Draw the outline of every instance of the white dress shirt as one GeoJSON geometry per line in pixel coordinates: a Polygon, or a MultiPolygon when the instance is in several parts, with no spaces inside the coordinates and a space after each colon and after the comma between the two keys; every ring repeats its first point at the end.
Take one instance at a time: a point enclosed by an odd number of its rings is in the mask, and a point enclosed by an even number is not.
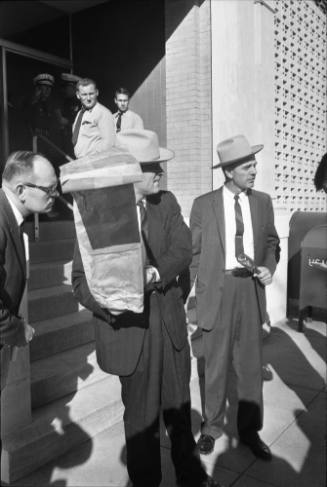
{"type": "MultiPolygon", "coordinates": [[[[132,129],[137,129],[139,130],[144,129],[144,126],[142,118],[136,113],[128,109],[127,111],[123,112],[122,111],[121,120],[121,126],[120,130],[122,131],[132,129]]],[[[115,126],[117,124],[117,120],[119,112],[120,111],[118,111],[114,113],[115,126]]]]}
{"type": "MultiPolygon", "coordinates": [[[[236,267],[242,267],[238,262],[235,256],[235,243],[236,225],[234,203],[235,205],[234,193],[229,190],[225,185],[223,191],[224,216],[225,220],[225,269],[232,269],[236,267]]],[[[253,259],[254,257],[253,229],[249,201],[247,194],[244,192],[239,193],[239,203],[241,208],[244,225],[243,243],[244,253],[253,259]]]]}
{"type": "MultiPolygon", "coordinates": [[[[77,141],[74,150],[75,156],[78,158],[100,152],[106,151],[115,145],[116,138],[115,129],[115,125],[112,113],[104,106],[97,102],[91,110],[85,110],[83,115],[77,141]]],[[[80,112],[78,112],[71,131],[73,131],[80,112]]]]}

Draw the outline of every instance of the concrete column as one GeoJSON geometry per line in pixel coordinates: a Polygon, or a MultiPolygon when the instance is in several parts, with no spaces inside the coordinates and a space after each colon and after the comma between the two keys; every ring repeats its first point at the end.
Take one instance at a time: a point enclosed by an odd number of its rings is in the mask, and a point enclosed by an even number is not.
{"type": "Polygon", "coordinates": [[[211,49],[210,0],[165,0],[166,60],[166,101],[167,123],[167,146],[175,151],[175,160],[167,165],[168,181],[168,189],[172,190],[181,204],[184,216],[188,217],[194,198],[199,195],[212,189],[212,163],[211,156],[212,152],[211,129],[211,49]]]}
{"type": "MultiPolygon", "coordinates": [[[[251,0],[211,0],[212,47],[212,119],[213,141],[213,158],[214,164],[218,162],[216,151],[217,142],[236,134],[244,134],[253,145],[263,143],[265,147],[257,156],[258,164],[258,174],[256,182],[256,188],[273,194],[274,150],[274,32],[274,13],[266,6],[251,0]]],[[[220,170],[215,170],[213,174],[213,184],[215,188],[221,185],[224,179],[220,170]]]]}

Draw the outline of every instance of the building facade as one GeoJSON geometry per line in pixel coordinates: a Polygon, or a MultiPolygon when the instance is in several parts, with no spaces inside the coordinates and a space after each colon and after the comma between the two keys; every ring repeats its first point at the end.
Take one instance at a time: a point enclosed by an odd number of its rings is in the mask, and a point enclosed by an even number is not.
{"type": "MultiPolygon", "coordinates": [[[[78,75],[97,79],[100,91],[100,102],[112,109],[115,87],[124,85],[132,92],[131,107],[143,117],[145,127],[157,131],[161,144],[175,150],[175,160],[167,164],[164,184],[175,193],[187,221],[194,198],[219,186],[223,180],[221,171],[211,169],[217,163],[216,144],[231,135],[244,133],[252,144],[264,143],[264,150],[258,154],[258,172],[256,188],[268,192],[273,199],[277,229],[281,238],[281,259],[272,285],[268,289],[268,310],[273,324],[286,316],[288,245],[289,223],[295,211],[326,212],[326,195],[315,192],[312,175],[326,149],[326,33],[326,0],[300,0],[123,0],[105,0],[86,2],[53,2],[0,2],[1,86],[1,165],[10,151],[29,147],[17,147],[24,138],[20,129],[19,107],[21,92],[30,90],[32,77],[41,72],[49,72],[59,79],[61,71],[72,71],[78,75]]],[[[72,221],[40,224],[40,243],[34,243],[31,229],[31,276],[28,295],[30,319],[38,329],[36,344],[18,355],[3,402],[6,413],[3,425],[5,436],[2,473],[4,481],[11,482],[79,443],[87,440],[121,416],[118,383],[100,375],[96,368],[90,318],[73,302],[69,285],[70,262],[73,248],[72,221]],[[101,404],[89,404],[91,396],[86,390],[86,384],[97,398],[96,383],[102,381],[108,396],[101,395],[101,404]]]]}

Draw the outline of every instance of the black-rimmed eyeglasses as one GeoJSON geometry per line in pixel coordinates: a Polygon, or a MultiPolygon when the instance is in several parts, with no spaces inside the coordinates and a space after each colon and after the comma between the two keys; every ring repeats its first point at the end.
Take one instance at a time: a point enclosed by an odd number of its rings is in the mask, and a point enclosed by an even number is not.
{"type": "Polygon", "coordinates": [[[36,188],[41,190],[46,193],[48,197],[55,196],[59,193],[58,192],[57,185],[49,187],[42,186],[33,184],[34,183],[23,183],[23,185],[32,188],[36,188]]]}

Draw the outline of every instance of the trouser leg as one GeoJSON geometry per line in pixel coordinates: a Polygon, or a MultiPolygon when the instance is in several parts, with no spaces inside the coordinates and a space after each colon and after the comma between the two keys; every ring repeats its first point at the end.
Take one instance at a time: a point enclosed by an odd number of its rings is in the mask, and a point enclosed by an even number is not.
{"type": "Polygon", "coordinates": [[[164,422],[171,440],[171,454],[175,469],[177,480],[180,484],[191,486],[198,486],[206,477],[206,473],[200,461],[191,427],[191,415],[190,392],[189,384],[190,380],[190,351],[188,342],[182,350],[178,351],[174,348],[166,329],[163,324],[163,338],[164,346],[163,369],[162,394],[162,405],[164,422]]]}
{"type": "Polygon", "coordinates": [[[215,438],[221,436],[223,429],[226,404],[226,399],[228,375],[231,359],[233,335],[235,324],[238,318],[237,295],[237,290],[233,276],[225,276],[224,288],[219,315],[215,327],[210,331],[203,331],[203,346],[205,361],[205,403],[204,422],[202,426],[202,433],[210,435],[215,438]]]}
{"type": "Polygon", "coordinates": [[[239,279],[239,289],[240,287],[239,299],[242,312],[240,313],[241,319],[235,337],[233,353],[234,359],[234,365],[237,376],[237,386],[239,403],[237,421],[238,431],[240,436],[248,436],[261,429],[262,425],[263,409],[262,384],[262,333],[257,299],[254,281],[251,277],[244,279],[239,279]]]}
{"type": "Polygon", "coordinates": [[[162,366],[163,350],[160,317],[157,306],[156,297],[152,295],[150,326],[146,333],[143,349],[137,368],[132,375],[120,378],[122,386],[122,398],[125,408],[124,417],[127,457],[127,467],[129,475],[134,487],[158,487],[161,480],[160,444],[159,421],[162,366]]]}

